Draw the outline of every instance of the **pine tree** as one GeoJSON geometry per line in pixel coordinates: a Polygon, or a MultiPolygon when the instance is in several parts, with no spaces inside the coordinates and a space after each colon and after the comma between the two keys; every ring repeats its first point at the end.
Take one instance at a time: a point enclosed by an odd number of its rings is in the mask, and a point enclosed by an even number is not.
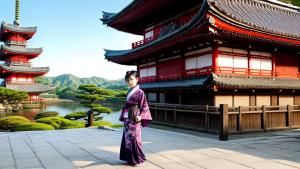
{"type": "Polygon", "coordinates": [[[87,127],[92,126],[93,126],[93,123],[94,119],[98,119],[101,118],[96,116],[100,116],[101,113],[110,113],[113,111],[109,108],[105,107],[100,104],[99,105],[99,101],[103,101],[105,100],[104,96],[108,96],[112,95],[112,93],[97,86],[93,84],[88,84],[84,85],[80,85],[78,89],[79,91],[76,97],[81,99],[81,101],[80,103],[87,107],[89,107],[89,109],[87,113],[88,118],[87,127]]]}

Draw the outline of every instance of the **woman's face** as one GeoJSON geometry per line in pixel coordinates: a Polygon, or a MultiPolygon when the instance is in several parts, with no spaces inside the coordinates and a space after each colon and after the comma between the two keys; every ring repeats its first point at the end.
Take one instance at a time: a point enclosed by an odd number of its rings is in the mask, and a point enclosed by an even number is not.
{"type": "Polygon", "coordinates": [[[134,76],[130,76],[127,80],[126,82],[128,86],[128,87],[132,88],[136,86],[138,81],[138,78],[134,76]]]}

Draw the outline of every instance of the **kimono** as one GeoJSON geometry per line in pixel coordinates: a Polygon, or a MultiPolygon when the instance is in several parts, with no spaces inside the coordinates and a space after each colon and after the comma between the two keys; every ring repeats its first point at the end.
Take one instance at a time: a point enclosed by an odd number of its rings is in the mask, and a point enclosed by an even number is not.
{"type": "Polygon", "coordinates": [[[124,122],[124,126],[122,139],[120,151],[120,160],[126,161],[131,165],[135,165],[144,162],[146,159],[144,154],[142,150],[141,129],[141,126],[146,127],[152,120],[151,114],[149,110],[148,104],[146,100],[144,92],[140,89],[138,85],[137,86],[130,90],[129,91],[127,95],[126,102],[121,112],[120,117],[120,121],[124,122]],[[132,106],[138,106],[138,110],[137,115],[141,116],[141,121],[137,122],[136,122],[132,120],[128,116],[128,112],[131,107],[132,109],[132,106]]]}

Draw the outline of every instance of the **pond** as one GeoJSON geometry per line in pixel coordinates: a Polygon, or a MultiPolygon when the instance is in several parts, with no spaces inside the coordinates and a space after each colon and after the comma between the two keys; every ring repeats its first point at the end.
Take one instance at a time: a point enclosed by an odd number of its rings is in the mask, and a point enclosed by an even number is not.
{"type": "MultiPolygon", "coordinates": [[[[58,112],[60,116],[65,116],[65,115],[73,112],[82,111],[86,111],[89,109],[83,106],[78,103],[58,103],[56,104],[51,104],[39,109],[26,109],[20,110],[16,112],[3,112],[5,113],[0,112],[0,117],[12,116],[15,115],[19,116],[23,116],[33,121],[34,120],[34,116],[38,113],[46,111],[54,111],[58,112]]],[[[119,117],[120,109],[116,109],[115,107],[119,107],[121,106],[116,106],[112,107],[108,106],[110,108],[112,108],[113,112],[109,114],[104,113],[99,116],[103,116],[103,120],[109,121],[115,124],[119,124],[122,123],[118,121],[119,117]]]]}

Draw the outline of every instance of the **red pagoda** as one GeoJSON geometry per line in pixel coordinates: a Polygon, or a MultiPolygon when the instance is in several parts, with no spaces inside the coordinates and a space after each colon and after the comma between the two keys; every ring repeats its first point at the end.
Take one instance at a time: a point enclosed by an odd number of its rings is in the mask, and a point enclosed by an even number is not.
{"type": "MultiPolygon", "coordinates": [[[[142,40],[132,43],[132,49],[124,50],[105,50],[105,58],[109,61],[124,65],[136,65],[140,76],[140,86],[145,92],[149,101],[155,103],[175,104],[182,109],[187,105],[205,105],[217,107],[221,104],[226,104],[230,107],[249,106],[277,106],[300,105],[300,57],[300,8],[274,0],[191,0],[187,1],[177,0],[148,0],[135,0],[118,13],[110,13],[104,12],[102,20],[104,24],[117,30],[143,36],[142,40]]],[[[175,116],[176,110],[173,112],[162,112],[161,117],[166,122],[175,121],[181,118],[182,125],[186,125],[188,121],[192,124],[198,116],[193,118],[183,117],[182,114],[175,116]]],[[[272,123],[276,121],[285,126],[288,117],[283,114],[273,116],[271,113],[267,116],[272,123]]],[[[249,123],[258,119],[264,120],[264,116],[257,114],[242,117],[248,118],[249,123]]],[[[199,121],[192,126],[200,125],[202,117],[204,125],[209,123],[206,116],[199,116],[199,121]]],[[[294,114],[294,119],[300,123],[300,112],[294,114]]],[[[260,126],[260,122],[254,123],[253,128],[260,126]]],[[[237,112],[231,118],[241,117],[237,112]]],[[[158,114],[154,113],[154,119],[159,119],[158,114]]],[[[232,126],[237,124],[233,121],[232,126]]],[[[188,112],[192,114],[193,110],[188,112]]]]}
{"type": "Polygon", "coordinates": [[[10,24],[3,22],[1,24],[0,37],[0,41],[5,43],[1,45],[0,54],[0,60],[4,62],[3,64],[0,64],[0,77],[4,79],[3,84],[7,88],[15,90],[26,91],[29,96],[29,100],[34,101],[38,101],[40,93],[49,91],[53,89],[53,87],[46,86],[40,85],[35,82],[35,77],[37,77],[45,74],[49,71],[49,67],[32,67],[30,60],[35,58],[41,54],[43,48],[27,48],[27,40],[32,38],[36,31],[36,27],[19,27],[19,0],[16,0],[16,17],[14,23],[10,24]]]}

